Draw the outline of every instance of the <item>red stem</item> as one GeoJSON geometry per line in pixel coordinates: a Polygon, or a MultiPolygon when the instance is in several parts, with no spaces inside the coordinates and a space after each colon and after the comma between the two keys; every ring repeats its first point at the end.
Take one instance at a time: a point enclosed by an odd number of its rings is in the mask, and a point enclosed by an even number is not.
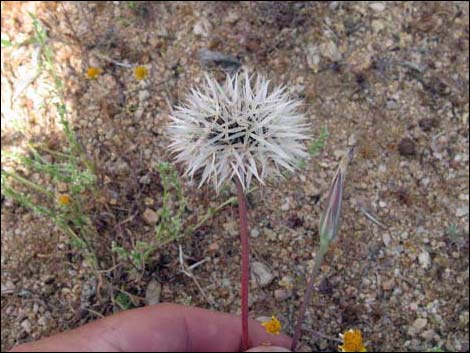
{"type": "Polygon", "coordinates": [[[297,322],[295,327],[294,334],[291,345],[291,351],[295,352],[299,340],[301,336],[302,330],[302,325],[304,322],[305,314],[308,306],[311,302],[314,290],[314,285],[323,260],[325,254],[328,249],[328,245],[324,245],[320,247],[317,257],[315,259],[314,267],[311,274],[308,282],[307,287],[299,312],[297,322]]]}
{"type": "Polygon", "coordinates": [[[249,349],[248,320],[248,304],[249,282],[249,243],[248,232],[247,211],[245,195],[240,181],[236,178],[238,198],[239,210],[240,234],[242,257],[241,291],[241,304],[242,336],[242,346],[244,351],[249,349]]]}

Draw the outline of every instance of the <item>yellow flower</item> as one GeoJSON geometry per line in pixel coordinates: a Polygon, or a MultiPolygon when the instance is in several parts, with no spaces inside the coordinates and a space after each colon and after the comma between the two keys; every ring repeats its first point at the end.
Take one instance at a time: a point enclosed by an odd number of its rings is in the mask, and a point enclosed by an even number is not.
{"type": "Polygon", "coordinates": [[[61,206],[65,206],[71,203],[71,199],[70,195],[66,194],[59,194],[57,200],[57,201],[61,206]]]}
{"type": "Polygon", "coordinates": [[[103,71],[99,68],[95,67],[89,67],[87,71],[86,76],[89,79],[97,79],[97,78],[102,72],[103,71]]]}
{"type": "Polygon", "coordinates": [[[147,78],[148,74],[148,69],[144,66],[136,66],[134,70],[134,76],[136,80],[143,80],[147,78]]]}
{"type": "Polygon", "coordinates": [[[367,352],[362,340],[362,334],[360,330],[355,329],[351,329],[342,334],[340,334],[340,338],[343,340],[343,344],[338,347],[341,352],[367,352]]]}
{"type": "Polygon", "coordinates": [[[282,327],[280,321],[273,315],[270,321],[262,322],[261,325],[265,327],[266,332],[270,334],[279,335],[282,327]]]}

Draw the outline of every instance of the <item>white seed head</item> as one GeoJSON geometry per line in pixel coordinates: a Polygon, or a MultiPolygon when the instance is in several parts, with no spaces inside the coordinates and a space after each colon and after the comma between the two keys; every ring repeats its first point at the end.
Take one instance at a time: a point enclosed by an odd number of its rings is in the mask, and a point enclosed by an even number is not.
{"type": "Polygon", "coordinates": [[[263,185],[263,179],[272,174],[279,174],[282,168],[293,171],[300,160],[307,157],[303,140],[309,139],[308,130],[304,115],[298,112],[300,101],[289,98],[285,88],[281,86],[269,91],[269,81],[259,75],[250,77],[246,71],[232,75],[228,75],[224,84],[219,84],[215,78],[206,75],[205,83],[198,89],[192,89],[185,102],[176,108],[171,117],[169,132],[172,141],[170,148],[176,155],[175,162],[183,162],[187,167],[185,174],[193,179],[196,172],[200,173],[200,186],[205,182],[212,182],[217,192],[225,181],[237,177],[246,191],[254,177],[263,185]]]}

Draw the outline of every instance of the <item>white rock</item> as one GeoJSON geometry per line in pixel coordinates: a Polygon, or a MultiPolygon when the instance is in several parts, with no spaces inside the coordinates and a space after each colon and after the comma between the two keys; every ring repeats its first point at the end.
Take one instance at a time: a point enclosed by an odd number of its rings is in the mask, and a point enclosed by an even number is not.
{"type": "Polygon", "coordinates": [[[463,194],[459,194],[459,200],[464,201],[469,201],[469,194],[461,193],[463,194]]]}
{"type": "Polygon", "coordinates": [[[391,242],[391,238],[389,234],[385,232],[384,234],[383,232],[382,239],[384,244],[387,248],[389,246],[391,242]]]}
{"type": "Polygon", "coordinates": [[[371,9],[377,12],[381,12],[385,10],[386,7],[384,3],[378,2],[374,3],[371,3],[369,6],[371,9]]]}
{"type": "Polygon", "coordinates": [[[272,230],[268,228],[264,228],[263,232],[267,239],[271,241],[276,241],[277,239],[277,233],[272,230]]]}
{"type": "Polygon", "coordinates": [[[240,18],[238,13],[234,11],[230,12],[229,12],[227,16],[224,18],[224,22],[229,24],[233,24],[237,22],[239,19],[240,18]]]}
{"type": "Polygon", "coordinates": [[[234,221],[231,221],[224,224],[224,230],[228,232],[230,236],[235,236],[239,235],[238,223],[234,221]]]}
{"type": "Polygon", "coordinates": [[[459,217],[464,217],[468,215],[469,214],[469,210],[468,206],[463,206],[465,207],[458,208],[456,212],[456,216],[459,217]]]}
{"type": "Polygon", "coordinates": [[[288,201],[286,202],[281,206],[281,210],[284,211],[288,211],[290,208],[289,202],[288,201]]]}
{"type": "Polygon", "coordinates": [[[144,111],[145,110],[141,107],[142,108],[138,108],[134,113],[135,120],[136,119],[141,119],[143,115],[144,111]]]}
{"type": "Polygon", "coordinates": [[[276,289],[274,292],[274,296],[277,302],[278,301],[284,301],[290,298],[292,294],[292,292],[288,290],[284,289],[276,289]]]}
{"type": "MultiPolygon", "coordinates": [[[[379,32],[385,28],[385,24],[384,21],[380,20],[373,20],[371,25],[374,33],[378,33],[379,32]]],[[[398,104],[394,101],[387,101],[386,105],[387,109],[392,110],[394,110],[398,108],[398,104]]]]}
{"type": "Polygon", "coordinates": [[[273,281],[274,277],[274,275],[272,274],[267,266],[260,262],[253,262],[251,265],[251,278],[255,285],[257,285],[262,288],[267,286],[273,281]]]}
{"type": "Polygon", "coordinates": [[[156,280],[152,280],[148,283],[145,296],[145,301],[146,305],[154,305],[159,303],[160,301],[161,292],[162,288],[161,284],[157,281],[156,280]]]}
{"type": "Polygon", "coordinates": [[[306,55],[307,63],[309,67],[310,68],[316,72],[317,71],[318,71],[321,58],[320,57],[320,52],[318,46],[311,44],[306,47],[306,55]]]}
{"type": "Polygon", "coordinates": [[[324,43],[320,46],[321,55],[329,59],[334,62],[340,61],[342,59],[342,55],[334,41],[331,41],[324,43]]]}
{"type": "Polygon", "coordinates": [[[146,101],[150,96],[150,92],[147,90],[141,90],[139,93],[139,100],[141,103],[146,101]]]}
{"type": "Polygon", "coordinates": [[[339,7],[340,9],[341,3],[338,1],[332,1],[330,4],[330,9],[335,10],[337,10],[339,7]]]}
{"type": "Polygon", "coordinates": [[[257,238],[259,236],[260,232],[258,228],[254,228],[250,230],[250,236],[254,238],[257,238]]]}
{"type": "Polygon", "coordinates": [[[352,133],[348,138],[348,146],[356,146],[357,144],[357,135],[354,133],[352,133]]]}
{"type": "Polygon", "coordinates": [[[27,319],[26,319],[21,322],[21,326],[25,332],[30,333],[31,331],[31,322],[27,319]]]}
{"type": "Polygon", "coordinates": [[[425,340],[430,341],[436,336],[436,332],[432,329],[427,329],[429,330],[424,331],[420,336],[425,339],[425,340]]]}
{"type": "Polygon", "coordinates": [[[427,319],[423,318],[419,318],[414,321],[414,322],[408,329],[408,334],[411,336],[415,336],[419,333],[426,327],[427,323],[427,319]]]}
{"type": "Polygon", "coordinates": [[[2,295],[5,294],[13,293],[14,292],[16,287],[12,281],[8,281],[5,283],[1,283],[1,293],[2,295]]]}
{"type": "Polygon", "coordinates": [[[420,253],[418,257],[418,260],[420,264],[423,269],[429,269],[431,266],[431,259],[430,254],[426,251],[424,251],[420,253]]]}
{"type": "Polygon", "coordinates": [[[204,37],[208,37],[209,35],[209,33],[212,27],[210,23],[207,19],[202,18],[195,24],[193,28],[193,32],[195,35],[199,35],[204,37]]]}
{"type": "Polygon", "coordinates": [[[425,178],[421,179],[421,182],[420,182],[423,187],[427,187],[429,184],[431,180],[429,177],[423,177],[425,178]]]}

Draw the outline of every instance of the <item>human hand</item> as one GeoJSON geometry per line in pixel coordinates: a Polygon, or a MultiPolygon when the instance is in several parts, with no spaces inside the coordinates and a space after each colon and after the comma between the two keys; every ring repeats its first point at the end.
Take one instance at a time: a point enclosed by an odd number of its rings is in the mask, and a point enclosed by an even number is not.
{"type": "MultiPolygon", "coordinates": [[[[161,304],[153,306],[131,310],[116,314],[83,326],[79,328],[52,336],[35,342],[25,344],[15,347],[12,351],[59,351],[63,352],[96,351],[122,352],[127,351],[163,351],[184,352],[241,351],[241,323],[239,317],[228,314],[201,309],[172,304],[161,304]]],[[[290,347],[290,338],[283,335],[271,335],[265,332],[265,328],[252,319],[249,324],[249,333],[252,347],[268,345],[290,347]]]]}

